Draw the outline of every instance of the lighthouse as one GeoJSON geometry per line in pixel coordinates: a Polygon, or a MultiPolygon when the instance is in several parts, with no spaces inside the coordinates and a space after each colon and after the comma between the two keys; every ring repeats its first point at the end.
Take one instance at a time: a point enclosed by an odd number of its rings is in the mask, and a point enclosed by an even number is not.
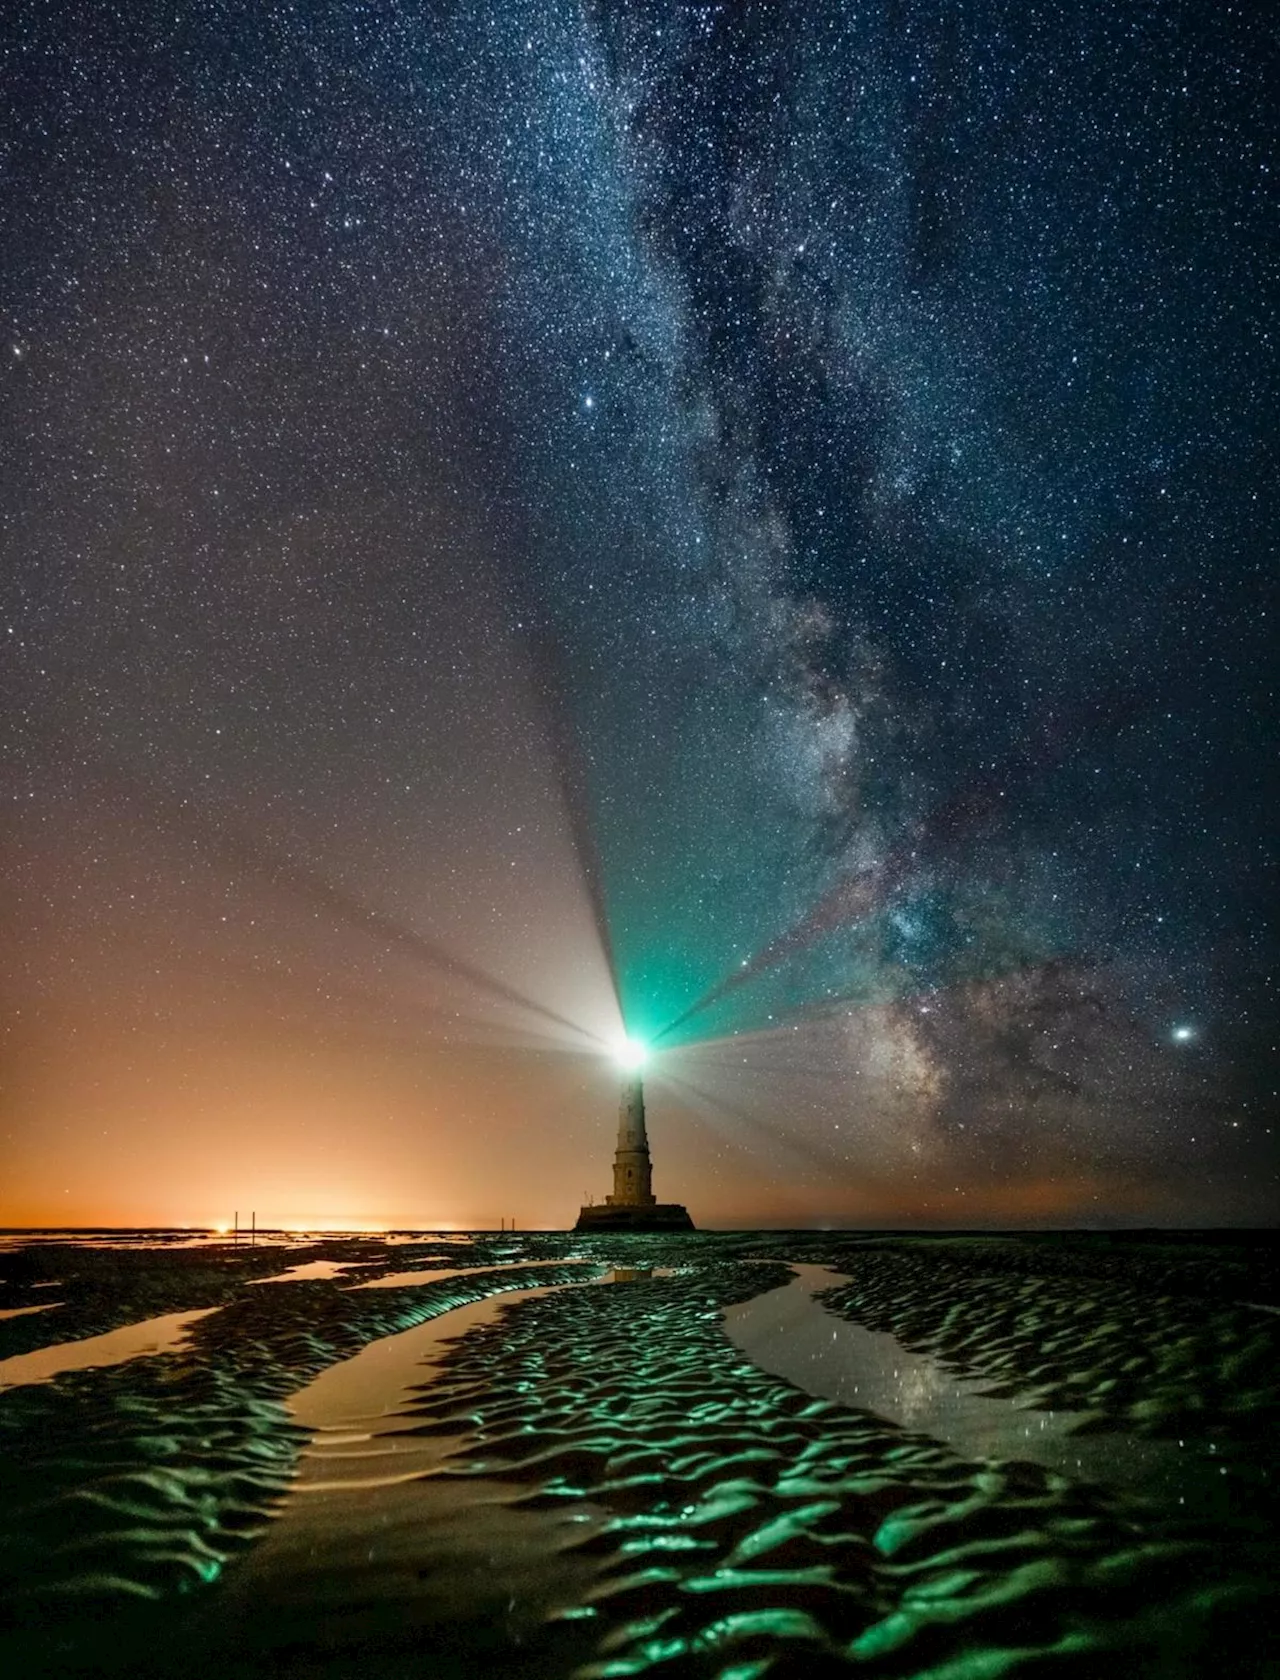
{"type": "Polygon", "coordinates": [[[575,1228],[580,1231],[629,1231],[644,1232],[693,1230],[693,1223],[684,1205],[658,1203],[652,1191],[652,1167],[647,1135],[642,1071],[643,1051],[629,1040],[624,1052],[618,1054],[626,1073],[621,1089],[617,1143],[613,1171],[613,1192],[603,1203],[582,1207],[575,1228]]]}
{"type": "Polygon", "coordinates": [[[642,1074],[637,1070],[623,1083],[620,1103],[618,1137],[613,1173],[613,1194],[606,1199],[606,1207],[650,1208],[657,1204],[651,1186],[651,1163],[646,1130],[642,1074]]]}

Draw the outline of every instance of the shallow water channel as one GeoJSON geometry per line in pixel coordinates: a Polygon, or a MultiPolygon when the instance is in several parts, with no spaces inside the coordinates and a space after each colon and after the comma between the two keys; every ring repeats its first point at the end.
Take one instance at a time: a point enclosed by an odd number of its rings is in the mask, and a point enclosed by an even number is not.
{"type": "MultiPolygon", "coordinates": [[[[270,1669],[294,1675],[397,1674],[420,1673],[423,1649],[449,1654],[443,1673],[454,1674],[458,1652],[469,1652],[476,1673],[520,1674],[519,1649],[560,1602],[572,1602],[593,1574],[590,1563],[565,1551],[565,1542],[584,1515],[523,1510],[517,1502],[524,1490],[450,1471],[443,1463],[467,1436],[461,1419],[458,1433],[415,1433],[410,1410],[415,1391],[430,1385],[451,1343],[523,1302],[551,1293],[549,1288],[500,1289],[493,1294],[440,1315],[410,1330],[382,1338],[322,1374],[285,1402],[296,1421],[314,1432],[299,1460],[295,1480],[275,1520],[253,1549],[228,1572],[215,1611],[198,1608],[194,1637],[224,1680],[270,1669]]],[[[582,1285],[598,1281],[587,1264],[582,1285]]]]}
{"type": "Polygon", "coordinates": [[[0,1321],[4,1321],[46,1312],[63,1304],[59,1302],[48,1302],[30,1306],[0,1310],[0,1321]]]}
{"type": "Polygon", "coordinates": [[[64,1373],[118,1364],[141,1356],[173,1351],[183,1343],[192,1324],[218,1308],[207,1308],[164,1315],[94,1336],[57,1344],[0,1360],[0,1389],[27,1384],[47,1382],[64,1373]]]}
{"type": "Polygon", "coordinates": [[[355,1492],[414,1479],[438,1464],[453,1441],[453,1437],[422,1437],[402,1432],[401,1414],[407,1409],[414,1389],[429,1381],[447,1343],[492,1319],[511,1304],[547,1293],[537,1288],[501,1292],[449,1311],[414,1328],[373,1341],[354,1356],[328,1369],[286,1402],[296,1422],[316,1432],[302,1454],[292,1491],[293,1495],[355,1492]]]}
{"type": "Polygon", "coordinates": [[[1141,1492],[1166,1502],[1215,1511],[1220,1501],[1211,1447],[1205,1444],[1146,1439],[1118,1430],[1092,1435],[1072,1435],[1078,1413],[1031,1410],[1007,1399],[984,1395],[985,1381],[958,1377],[932,1356],[910,1352],[891,1334],[868,1330],[828,1310],[814,1295],[850,1280],[827,1267],[792,1263],[795,1280],[725,1311],[725,1333],[756,1365],[815,1395],[870,1412],[945,1442],[967,1458],[1026,1459],[1074,1477],[1141,1492]]]}
{"type": "Polygon", "coordinates": [[[352,1269],[367,1266],[370,1262],[350,1261],[318,1260],[295,1265],[280,1273],[261,1278],[246,1280],[253,1286],[311,1280],[336,1280],[352,1269]]]}

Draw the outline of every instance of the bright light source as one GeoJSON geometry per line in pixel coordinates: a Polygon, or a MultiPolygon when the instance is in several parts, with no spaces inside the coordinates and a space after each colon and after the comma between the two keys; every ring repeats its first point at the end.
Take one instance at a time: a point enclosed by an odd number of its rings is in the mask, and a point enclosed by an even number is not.
{"type": "Polygon", "coordinates": [[[638,1040],[625,1038],[614,1047],[613,1054],[618,1065],[627,1071],[638,1071],[645,1063],[647,1056],[646,1047],[638,1040]]]}
{"type": "Polygon", "coordinates": [[[1173,1029],[1172,1036],[1175,1042],[1184,1043],[1192,1040],[1195,1036],[1194,1028],[1184,1025],[1180,1025],[1173,1029]]]}

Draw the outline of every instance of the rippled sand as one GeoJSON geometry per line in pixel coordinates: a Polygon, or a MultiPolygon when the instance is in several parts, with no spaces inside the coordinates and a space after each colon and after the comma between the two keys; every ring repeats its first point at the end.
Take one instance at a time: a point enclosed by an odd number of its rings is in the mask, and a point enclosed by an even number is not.
{"type": "MultiPolygon", "coordinates": [[[[1254,1342],[1280,1325],[1256,1311],[1235,1337],[1233,1296],[1266,1301],[1269,1276],[1238,1250],[1153,1261],[1066,1244],[1067,1262],[1034,1243],[968,1245],[773,1234],[766,1238],[520,1238],[520,1264],[411,1285],[389,1282],[397,1270],[489,1265],[511,1256],[512,1238],[451,1245],[316,1244],[295,1263],[362,1262],[390,1286],[355,1290],[351,1272],[254,1287],[281,1259],[169,1252],[138,1263],[138,1300],[209,1312],[181,1349],[0,1394],[0,1566],[11,1673],[577,1676],[585,1680],[644,1673],[739,1680],[834,1673],[981,1680],[987,1676],[1273,1674],[1267,1610],[1276,1561],[1270,1505],[1275,1449],[1257,1421],[1275,1401],[1254,1342]],[[873,1413],[815,1398],[757,1366],[725,1336],[725,1310],[788,1282],[785,1260],[836,1266],[852,1280],[832,1299],[843,1313],[914,1344],[1034,1400],[1051,1363],[1063,1403],[1096,1428],[1134,1427],[1142,1383],[1121,1384],[1110,1414],[1096,1400],[1120,1354],[1179,1396],[1178,1422],[1212,1431],[1237,1502],[1213,1519],[1014,1460],[978,1460],[873,1413]],[[408,1368],[392,1359],[359,1401],[360,1418],[317,1446],[289,1398],[372,1343],[417,1327],[408,1368]],[[624,1279],[603,1288],[583,1282],[592,1258],[624,1279]],[[448,1315],[501,1289],[521,1298],[469,1308],[465,1324],[448,1315]],[[1099,1311],[1112,1298],[1127,1330],[1117,1338],[1099,1311]],[[645,1264],[678,1267],[671,1276],[634,1276],[645,1264]]],[[[20,1306],[49,1272],[88,1336],[91,1316],[75,1293],[84,1258],[47,1246],[0,1302],[20,1306]]],[[[58,1313],[0,1322],[0,1332],[27,1337],[58,1313]]]]}
{"type": "Polygon", "coordinates": [[[1280,1326],[1247,1301],[1230,1298],[1249,1284],[1217,1256],[1154,1246],[1127,1253],[1101,1248],[1041,1247],[991,1241],[935,1246],[920,1244],[869,1248],[859,1256],[856,1279],[825,1297],[830,1306],[858,1324],[893,1333],[906,1347],[929,1352],[966,1374],[990,1379],[987,1392],[1016,1394],[1024,1404],[1075,1412],[1078,1428],[1120,1426],[1151,1436],[1220,1435],[1224,1451],[1249,1454],[1252,1442],[1272,1442],[1280,1425],[1280,1326]]]}

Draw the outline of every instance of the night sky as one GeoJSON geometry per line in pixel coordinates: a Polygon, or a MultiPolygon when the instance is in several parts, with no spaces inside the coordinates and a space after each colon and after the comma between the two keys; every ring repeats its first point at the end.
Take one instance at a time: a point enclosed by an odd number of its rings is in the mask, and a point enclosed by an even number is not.
{"type": "Polygon", "coordinates": [[[0,20],[0,658],[3,682],[0,1223],[259,1223],[564,1225],[608,1185],[618,1087],[605,1047],[625,1029],[657,1046],[647,1081],[656,1190],[709,1224],[1209,1224],[1267,1217],[1276,1192],[1274,986],[1265,915],[1273,872],[1277,163],[1265,93],[1280,66],[1263,8],[1213,3],[517,3],[8,3],[0,20]]]}

